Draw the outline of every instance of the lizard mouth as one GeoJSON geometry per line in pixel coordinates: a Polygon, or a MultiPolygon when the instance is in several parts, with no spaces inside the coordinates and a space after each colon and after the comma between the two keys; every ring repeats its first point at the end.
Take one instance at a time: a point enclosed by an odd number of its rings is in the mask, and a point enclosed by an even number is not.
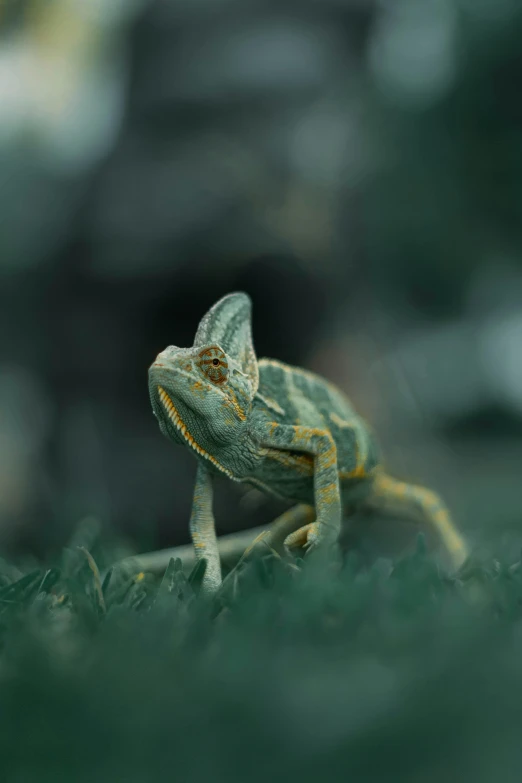
{"type": "Polygon", "coordinates": [[[197,443],[188,430],[180,415],[171,399],[165,390],[161,386],[157,386],[159,398],[167,414],[170,421],[180,433],[187,444],[201,456],[209,460],[217,468],[231,478],[235,477],[211,455],[207,452],[197,443]]]}

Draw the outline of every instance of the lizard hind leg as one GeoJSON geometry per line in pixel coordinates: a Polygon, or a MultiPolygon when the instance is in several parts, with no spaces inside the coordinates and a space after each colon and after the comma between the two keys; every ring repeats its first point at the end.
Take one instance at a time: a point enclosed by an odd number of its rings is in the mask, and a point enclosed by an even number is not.
{"type": "Polygon", "coordinates": [[[423,487],[396,480],[381,471],[375,477],[370,494],[365,501],[365,507],[404,517],[413,521],[427,523],[435,529],[449,554],[456,569],[460,568],[468,557],[468,549],[465,541],[453,524],[448,510],[439,496],[433,491],[423,487]]]}
{"type": "Polygon", "coordinates": [[[276,519],[271,528],[271,540],[273,548],[280,549],[283,544],[285,550],[287,550],[289,540],[298,535],[303,531],[307,530],[314,521],[316,516],[314,507],[306,504],[300,504],[291,508],[276,519]]]}
{"type": "Polygon", "coordinates": [[[315,511],[312,505],[298,504],[288,509],[284,512],[274,521],[269,529],[264,530],[261,534],[256,537],[245,551],[243,556],[250,555],[253,550],[261,544],[265,547],[275,550],[278,554],[288,550],[288,541],[301,532],[308,528],[315,518],[315,511]]]}

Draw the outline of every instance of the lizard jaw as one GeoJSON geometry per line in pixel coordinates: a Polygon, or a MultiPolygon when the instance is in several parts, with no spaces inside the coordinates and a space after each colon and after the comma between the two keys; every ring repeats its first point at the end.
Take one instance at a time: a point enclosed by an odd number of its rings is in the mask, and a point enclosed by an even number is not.
{"type": "Polygon", "coordinates": [[[159,398],[168,415],[170,421],[182,435],[186,443],[201,456],[209,460],[213,465],[230,478],[235,479],[232,473],[218,462],[212,455],[207,452],[197,443],[188,430],[167,392],[161,386],[157,386],[159,398]]]}

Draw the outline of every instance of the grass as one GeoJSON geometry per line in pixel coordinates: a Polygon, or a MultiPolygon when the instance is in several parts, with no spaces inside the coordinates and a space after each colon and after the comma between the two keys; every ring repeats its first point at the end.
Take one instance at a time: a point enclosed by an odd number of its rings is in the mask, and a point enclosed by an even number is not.
{"type": "Polygon", "coordinates": [[[446,575],[426,553],[420,537],[416,552],[393,563],[382,560],[369,569],[349,555],[342,566],[299,561],[297,569],[269,554],[258,556],[230,574],[222,594],[212,602],[199,595],[200,570],[187,577],[173,560],[162,580],[124,568],[107,569],[120,550],[84,528],[51,568],[15,568],[3,562],[0,571],[0,778],[3,783],[103,783],[163,781],[339,781],[463,782],[518,781],[522,778],[522,568],[488,558],[470,564],[457,578],[446,575]]]}

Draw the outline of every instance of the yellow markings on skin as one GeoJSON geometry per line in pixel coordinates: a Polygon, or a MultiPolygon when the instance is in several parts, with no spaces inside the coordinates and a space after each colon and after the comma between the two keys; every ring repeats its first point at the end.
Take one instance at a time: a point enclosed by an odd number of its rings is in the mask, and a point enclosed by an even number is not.
{"type": "Polygon", "coordinates": [[[467,548],[465,542],[453,525],[448,511],[436,493],[422,487],[395,480],[381,472],[376,478],[374,486],[374,494],[378,501],[384,501],[384,508],[387,501],[398,501],[398,506],[395,510],[407,511],[409,507],[416,510],[415,517],[420,516],[426,521],[431,521],[438,531],[445,545],[455,561],[460,565],[467,556],[467,548]]]}
{"type": "Polygon", "coordinates": [[[219,470],[224,473],[230,478],[236,480],[231,472],[223,466],[211,455],[200,446],[191,435],[169,396],[161,386],[157,386],[160,400],[166,411],[171,422],[181,434],[190,447],[194,449],[199,455],[207,459],[219,470]]]}
{"type": "Polygon", "coordinates": [[[285,540],[285,544],[288,548],[303,547],[307,544],[310,533],[317,532],[317,524],[315,523],[310,523],[289,534],[285,540]]]}
{"type": "Polygon", "coordinates": [[[364,467],[360,465],[350,471],[339,471],[339,478],[342,480],[346,480],[356,478],[364,478],[370,476],[364,469],[364,467]]]}
{"type": "Polygon", "coordinates": [[[443,537],[447,547],[452,554],[466,550],[463,540],[454,527],[451,522],[450,515],[436,494],[430,490],[422,488],[416,488],[416,494],[427,514],[431,518],[443,537]]]}
{"type": "Polygon", "coordinates": [[[229,388],[227,394],[228,392],[228,400],[231,405],[237,414],[241,421],[246,421],[246,415],[238,403],[236,395],[232,388],[229,388]]]}
{"type": "Polygon", "coordinates": [[[331,412],[330,417],[331,421],[335,423],[339,428],[344,429],[353,429],[354,425],[353,422],[348,421],[340,417],[336,412],[331,412]]]}
{"type": "Polygon", "coordinates": [[[331,439],[331,436],[327,430],[316,427],[304,427],[300,425],[292,425],[294,432],[294,442],[299,443],[308,444],[313,436],[323,437],[327,436],[331,439]]]}
{"type": "MultiPolygon", "coordinates": [[[[202,551],[205,547],[205,542],[201,536],[201,532],[192,528],[191,532],[192,538],[192,542],[195,549],[202,551]]],[[[200,513],[204,498],[199,490],[195,490],[192,502],[192,513],[200,513]]]]}
{"type": "Polygon", "coordinates": [[[406,483],[394,480],[381,472],[376,478],[374,484],[374,493],[381,495],[388,495],[397,498],[401,500],[405,498],[407,493],[408,487],[406,483]]]}
{"type": "Polygon", "coordinates": [[[266,448],[264,451],[265,456],[275,460],[286,467],[296,470],[304,475],[313,475],[314,469],[314,464],[313,457],[305,454],[299,455],[295,455],[285,451],[281,450],[266,448]]]}
{"type": "MultiPolygon", "coordinates": [[[[304,447],[312,452],[313,448],[312,443],[314,437],[327,438],[332,442],[326,451],[321,453],[321,469],[327,469],[335,465],[337,458],[337,448],[332,435],[328,430],[315,427],[304,427],[293,423],[292,427],[294,434],[292,444],[297,447],[304,447]]],[[[292,456],[290,461],[288,457],[278,456],[285,453],[284,450],[267,449],[265,455],[290,467],[302,468],[305,474],[314,475],[313,458],[307,455],[300,458],[292,456]]],[[[360,455],[357,441],[356,439],[356,463],[355,468],[349,471],[338,471],[339,480],[368,477],[374,472],[368,473],[365,468],[366,454],[360,455]]],[[[334,413],[330,417],[338,426],[347,429],[355,429],[355,424],[344,420],[334,413]]],[[[270,422],[269,436],[272,436],[279,425],[275,422],[270,422]]]]}
{"type": "Polygon", "coordinates": [[[435,494],[430,490],[422,488],[416,488],[415,493],[424,507],[429,508],[437,508],[441,505],[439,500],[435,494]]]}
{"type": "Polygon", "coordinates": [[[401,499],[406,497],[407,495],[408,486],[406,483],[402,482],[397,482],[395,486],[394,491],[397,497],[401,498],[401,499]]]}
{"type": "Polygon", "coordinates": [[[348,471],[340,471],[339,476],[342,480],[354,478],[362,478],[368,476],[365,466],[367,459],[367,444],[364,438],[362,440],[364,447],[364,451],[361,455],[359,448],[360,441],[358,437],[357,427],[354,421],[350,421],[343,419],[334,412],[330,414],[330,420],[341,429],[350,429],[354,431],[355,435],[356,461],[355,469],[348,471]]]}
{"type": "MultiPolygon", "coordinates": [[[[328,439],[329,443],[328,449],[315,457],[321,457],[321,469],[325,470],[335,465],[337,457],[336,445],[328,431],[318,428],[311,428],[292,425],[294,436],[292,440],[292,445],[306,449],[309,453],[294,455],[284,449],[272,449],[268,448],[264,450],[265,456],[276,460],[288,467],[296,469],[306,475],[313,475],[314,471],[313,440],[314,436],[328,439]]],[[[269,434],[271,437],[279,425],[275,422],[271,422],[269,434]]]]}
{"type": "Polygon", "coordinates": [[[191,391],[196,395],[202,398],[204,397],[209,387],[201,382],[202,381],[196,380],[191,386],[191,391]]]}
{"type": "Polygon", "coordinates": [[[335,446],[332,442],[332,445],[328,449],[322,456],[321,466],[323,470],[331,467],[336,464],[337,456],[337,451],[335,446]]]}
{"type": "Polygon", "coordinates": [[[273,436],[273,435],[275,431],[279,426],[280,425],[276,422],[270,422],[269,436],[273,436]]]}
{"type": "MultiPolygon", "coordinates": [[[[346,396],[336,386],[325,379],[311,372],[298,367],[294,367],[272,359],[260,359],[259,364],[260,368],[264,366],[277,368],[283,371],[290,399],[294,401],[299,409],[304,405],[312,406],[311,402],[300,389],[298,389],[293,381],[295,376],[301,376],[313,384],[317,384],[326,389],[337,398],[346,396]]],[[[366,466],[368,458],[368,443],[366,438],[359,438],[360,427],[357,420],[346,420],[333,411],[330,415],[330,420],[341,429],[349,429],[354,430],[356,451],[355,458],[355,467],[351,470],[340,470],[338,473],[340,481],[358,478],[368,478],[374,474],[374,469],[367,471],[366,466]]],[[[331,431],[317,427],[301,426],[297,421],[293,424],[294,434],[293,443],[298,446],[311,449],[313,436],[328,436],[333,439],[331,431]]],[[[334,464],[337,456],[335,449],[330,456],[329,452],[322,455],[324,468],[334,464]]],[[[315,406],[310,412],[310,418],[316,418],[315,406]]]]}
{"type": "Polygon", "coordinates": [[[270,535],[271,535],[269,530],[264,530],[257,536],[254,539],[247,547],[243,553],[241,560],[243,560],[248,557],[258,544],[265,540],[268,549],[272,552],[279,558],[279,556],[270,546],[270,535]]]}
{"type": "Polygon", "coordinates": [[[466,554],[466,547],[463,540],[453,526],[449,516],[445,509],[441,509],[432,516],[435,524],[444,538],[447,547],[452,554],[461,553],[466,554]]]}
{"type": "Polygon", "coordinates": [[[204,550],[205,548],[205,543],[201,539],[197,532],[193,530],[192,533],[192,540],[194,547],[198,550],[204,550]]]}
{"type": "Polygon", "coordinates": [[[315,436],[319,438],[326,438],[331,442],[327,450],[316,456],[321,457],[321,469],[327,469],[336,464],[337,456],[337,451],[335,443],[328,431],[318,428],[304,428],[293,424],[294,435],[293,442],[294,445],[304,447],[313,452],[312,440],[315,436]]]}
{"type": "Polygon", "coordinates": [[[337,481],[334,481],[324,487],[319,487],[317,491],[318,499],[323,503],[332,504],[338,501],[339,495],[339,489],[337,481]]]}
{"type": "Polygon", "coordinates": [[[145,574],[142,570],[142,572],[140,572],[135,576],[134,580],[138,583],[144,580],[145,576],[145,574]]]}

